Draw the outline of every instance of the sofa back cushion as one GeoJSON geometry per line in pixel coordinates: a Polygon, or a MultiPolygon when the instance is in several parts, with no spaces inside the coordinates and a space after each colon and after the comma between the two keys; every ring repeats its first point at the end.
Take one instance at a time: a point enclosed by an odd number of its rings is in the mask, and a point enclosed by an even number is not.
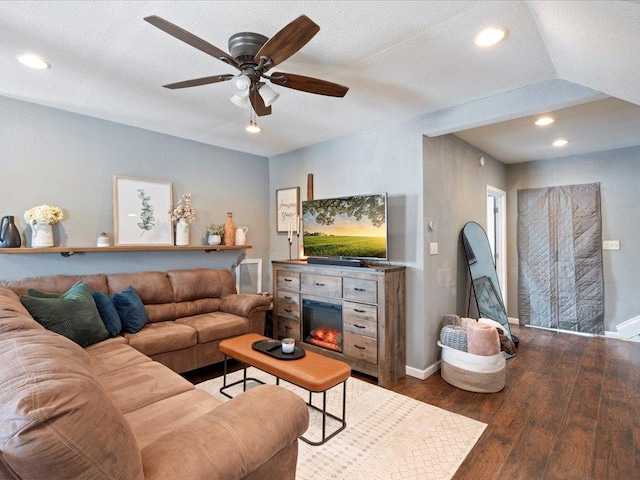
{"type": "Polygon", "coordinates": [[[206,298],[221,298],[230,294],[236,293],[235,286],[235,282],[231,273],[227,270],[215,270],[202,268],[198,269],[171,270],[166,273],[172,286],[174,296],[173,301],[177,303],[196,300],[206,298]]]}
{"type": "Polygon", "coordinates": [[[11,290],[4,288],[0,288],[0,334],[12,330],[43,329],[45,328],[33,319],[21,302],[17,294],[11,290]]]}
{"type": "Polygon", "coordinates": [[[9,288],[19,295],[23,295],[27,294],[29,287],[37,290],[62,294],[68,290],[76,283],[80,281],[88,284],[90,291],[96,291],[107,292],[107,281],[105,275],[99,274],[93,275],[60,275],[33,277],[25,278],[20,280],[4,281],[0,282],[0,287],[9,288]]]}
{"type": "Polygon", "coordinates": [[[137,443],[128,423],[112,402],[91,370],[89,357],[83,349],[66,338],[45,330],[36,329],[2,333],[0,337],[0,442],[2,446],[2,465],[17,478],[68,478],[81,479],[112,478],[143,479],[141,459],[137,443]]]}
{"type": "Polygon", "coordinates": [[[162,272],[137,272],[133,273],[108,274],[107,279],[109,294],[112,295],[123,291],[130,286],[137,292],[144,305],[147,312],[150,323],[171,320],[176,320],[175,307],[173,304],[173,290],[166,273],[162,272]]]}

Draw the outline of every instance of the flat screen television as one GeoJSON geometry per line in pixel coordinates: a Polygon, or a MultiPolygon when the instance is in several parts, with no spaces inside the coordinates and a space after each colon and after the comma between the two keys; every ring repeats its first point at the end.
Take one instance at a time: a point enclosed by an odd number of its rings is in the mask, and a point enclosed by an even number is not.
{"type": "Polygon", "coordinates": [[[387,193],[375,194],[302,201],[303,236],[304,254],[311,259],[316,257],[373,260],[388,260],[387,205],[387,193]]]}

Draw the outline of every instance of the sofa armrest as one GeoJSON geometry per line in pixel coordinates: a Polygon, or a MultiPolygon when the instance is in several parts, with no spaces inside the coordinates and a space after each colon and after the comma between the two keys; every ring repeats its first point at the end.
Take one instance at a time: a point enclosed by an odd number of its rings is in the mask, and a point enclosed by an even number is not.
{"type": "Polygon", "coordinates": [[[264,311],[268,310],[271,302],[271,298],[255,294],[232,294],[222,297],[220,305],[220,310],[229,313],[248,318],[250,315],[256,311],[264,311]]]}
{"type": "MultiPolygon", "coordinates": [[[[301,398],[287,389],[273,385],[264,385],[247,391],[195,420],[148,445],[142,449],[142,460],[146,479],[171,479],[182,478],[210,480],[214,478],[227,479],[241,479],[263,466],[285,449],[291,446],[307,430],[309,418],[307,406],[301,398]]],[[[296,462],[289,466],[295,472],[296,462]]]]}

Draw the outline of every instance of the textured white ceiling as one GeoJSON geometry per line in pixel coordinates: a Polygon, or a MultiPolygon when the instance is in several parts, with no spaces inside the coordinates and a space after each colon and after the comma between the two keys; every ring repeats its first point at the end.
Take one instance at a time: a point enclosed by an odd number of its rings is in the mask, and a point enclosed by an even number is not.
{"type": "MultiPolygon", "coordinates": [[[[504,139],[507,120],[612,96],[640,105],[640,4],[623,1],[529,1],[319,1],[99,2],[4,2],[0,2],[0,94],[240,151],[269,156],[424,114],[426,129],[447,133],[483,126],[485,136],[492,136],[491,124],[496,124],[496,134],[504,139]],[[322,29],[304,48],[277,68],[283,71],[326,79],[351,87],[345,98],[330,98],[273,86],[282,95],[273,106],[273,114],[258,120],[264,131],[256,136],[243,131],[249,114],[230,103],[230,85],[223,83],[173,91],[162,88],[163,84],[217,74],[236,72],[231,67],[187,45],[143,21],[147,15],[159,15],[226,51],[229,36],[240,31],[253,31],[271,36],[302,13],[312,18],[322,29]],[[479,49],[472,44],[473,36],[487,25],[503,25],[510,30],[506,41],[491,49],[479,49]],[[15,55],[27,51],[39,52],[53,65],[49,71],[32,71],[15,62],[15,55]]],[[[538,158],[539,150],[510,150],[509,142],[501,139],[501,150],[489,153],[507,161],[538,158]]],[[[622,136],[626,129],[618,129],[610,134],[622,136]]],[[[611,141],[590,148],[609,147],[611,141]]]]}

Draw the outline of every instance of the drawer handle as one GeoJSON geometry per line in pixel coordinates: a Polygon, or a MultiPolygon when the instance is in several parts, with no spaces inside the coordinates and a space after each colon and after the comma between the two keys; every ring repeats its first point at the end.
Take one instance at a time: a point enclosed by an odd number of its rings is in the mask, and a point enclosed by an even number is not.
{"type": "Polygon", "coordinates": [[[292,313],[292,310],[290,309],[284,309],[284,311],[288,313],[292,313]]]}
{"type": "Polygon", "coordinates": [[[292,300],[292,297],[290,296],[284,296],[283,298],[287,300],[292,300]]]}
{"type": "Polygon", "coordinates": [[[287,282],[292,282],[293,280],[289,278],[285,278],[284,281],[287,282]]]}
{"type": "Polygon", "coordinates": [[[366,350],[366,347],[364,347],[357,345],[354,344],[354,347],[360,350],[366,350]]]}
{"type": "Polygon", "coordinates": [[[354,307],[354,311],[358,313],[366,313],[366,310],[359,309],[355,309],[354,307]]]}
{"type": "Polygon", "coordinates": [[[316,281],[315,286],[322,287],[327,286],[323,283],[319,283],[317,282],[316,281]]]}
{"type": "Polygon", "coordinates": [[[366,329],[366,326],[362,326],[360,325],[354,324],[354,327],[361,329],[366,329]]]}
{"type": "Polygon", "coordinates": [[[366,289],[362,288],[355,287],[354,290],[358,292],[366,292],[366,289]]]}

